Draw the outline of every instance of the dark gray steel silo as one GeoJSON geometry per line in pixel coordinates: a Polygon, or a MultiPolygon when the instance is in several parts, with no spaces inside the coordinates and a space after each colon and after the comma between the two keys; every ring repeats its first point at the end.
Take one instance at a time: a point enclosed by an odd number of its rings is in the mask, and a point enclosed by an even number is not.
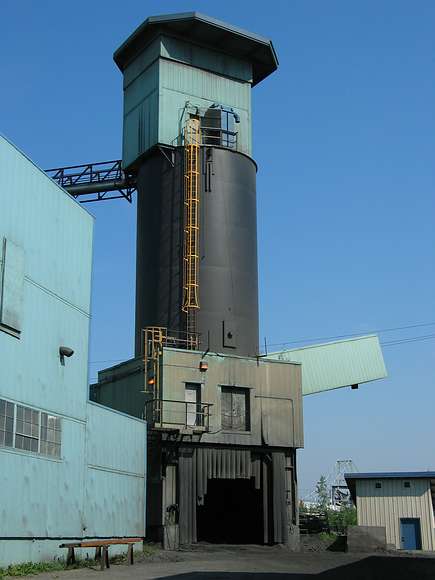
{"type": "MultiPolygon", "coordinates": [[[[199,280],[200,304],[197,320],[202,349],[245,355],[258,355],[258,301],[256,213],[256,164],[247,155],[221,147],[201,147],[201,181],[200,256],[199,280]]],[[[138,200],[136,310],[136,355],[142,352],[141,329],[147,326],[164,326],[171,330],[185,331],[185,319],[182,312],[183,207],[183,148],[177,148],[175,155],[175,162],[173,167],[163,155],[156,153],[150,156],[142,163],[138,172],[138,200]]]]}
{"type": "Polygon", "coordinates": [[[114,58],[124,75],[124,129],[123,166],[126,172],[137,176],[138,192],[136,316],[136,355],[143,351],[142,333],[145,327],[158,326],[174,331],[200,332],[200,349],[254,356],[258,354],[258,308],[256,210],[256,166],[252,158],[251,89],[274,71],[278,64],[271,40],[195,12],[150,17],[115,51],[114,58]],[[199,201],[193,197],[195,221],[199,213],[199,224],[186,221],[185,185],[197,177],[198,170],[186,177],[185,160],[189,152],[186,130],[192,122],[201,127],[201,147],[196,149],[195,162],[199,164],[199,201]],[[186,272],[195,272],[194,283],[186,282],[186,272]],[[186,247],[194,249],[186,254],[186,247]]]}

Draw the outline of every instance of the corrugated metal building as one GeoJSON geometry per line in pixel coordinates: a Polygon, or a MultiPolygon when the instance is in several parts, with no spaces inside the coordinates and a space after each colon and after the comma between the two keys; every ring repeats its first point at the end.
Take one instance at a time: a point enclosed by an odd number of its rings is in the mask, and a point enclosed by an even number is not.
{"type": "Polygon", "coordinates": [[[145,479],[146,423],[88,402],[88,358],[93,218],[71,197],[50,179],[7,140],[0,137],[0,484],[0,565],[26,561],[37,561],[65,555],[58,547],[61,541],[86,537],[144,536],[145,518],[145,479]]]}
{"type": "Polygon", "coordinates": [[[146,390],[143,362],[138,358],[99,373],[99,384],[93,386],[93,397],[97,402],[140,416],[145,413],[151,430],[149,447],[147,516],[148,532],[151,537],[165,540],[173,523],[179,524],[180,543],[187,544],[201,540],[234,543],[286,543],[292,548],[298,545],[298,515],[296,461],[296,449],[303,447],[301,369],[300,364],[222,354],[164,348],[160,362],[161,390],[158,400],[146,390]]]}
{"type": "Polygon", "coordinates": [[[359,473],[346,474],[345,478],[357,510],[358,526],[385,527],[387,543],[393,547],[399,549],[435,550],[435,524],[434,515],[435,493],[435,472],[422,472],[359,473]]]}

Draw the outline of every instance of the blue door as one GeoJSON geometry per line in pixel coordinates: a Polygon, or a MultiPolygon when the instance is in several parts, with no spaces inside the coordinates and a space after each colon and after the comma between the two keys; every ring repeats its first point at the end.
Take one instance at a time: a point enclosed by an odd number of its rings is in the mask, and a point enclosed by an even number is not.
{"type": "Polygon", "coordinates": [[[401,518],[400,521],[401,545],[401,549],[412,550],[422,550],[421,541],[420,518],[401,518]]]}

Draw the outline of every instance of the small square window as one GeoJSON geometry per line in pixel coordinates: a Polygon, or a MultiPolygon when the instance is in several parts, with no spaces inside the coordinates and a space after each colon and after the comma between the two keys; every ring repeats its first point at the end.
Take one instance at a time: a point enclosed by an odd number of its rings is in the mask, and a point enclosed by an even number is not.
{"type": "Polygon", "coordinates": [[[404,487],[406,488],[410,488],[411,487],[410,482],[411,481],[405,481],[404,483],[404,487]]]}
{"type": "Polygon", "coordinates": [[[222,387],[221,392],[221,420],[222,428],[226,430],[243,431],[250,431],[250,412],[249,389],[236,387],[222,387]]]}
{"type": "Polygon", "coordinates": [[[381,482],[376,482],[375,484],[375,488],[378,489],[380,489],[382,486],[381,482]]]}

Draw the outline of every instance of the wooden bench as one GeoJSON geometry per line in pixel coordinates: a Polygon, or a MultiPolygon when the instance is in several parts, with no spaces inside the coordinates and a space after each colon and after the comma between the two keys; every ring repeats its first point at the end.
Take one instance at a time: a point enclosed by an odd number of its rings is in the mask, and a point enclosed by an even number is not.
{"type": "Polygon", "coordinates": [[[112,545],[128,545],[127,560],[131,566],[134,562],[133,555],[133,545],[139,542],[143,542],[143,538],[124,538],[122,539],[112,539],[81,541],[83,542],[65,543],[58,546],[61,548],[68,548],[67,560],[66,565],[75,564],[75,548],[95,548],[95,560],[100,561],[101,571],[105,568],[110,568],[108,548],[112,545]]]}

